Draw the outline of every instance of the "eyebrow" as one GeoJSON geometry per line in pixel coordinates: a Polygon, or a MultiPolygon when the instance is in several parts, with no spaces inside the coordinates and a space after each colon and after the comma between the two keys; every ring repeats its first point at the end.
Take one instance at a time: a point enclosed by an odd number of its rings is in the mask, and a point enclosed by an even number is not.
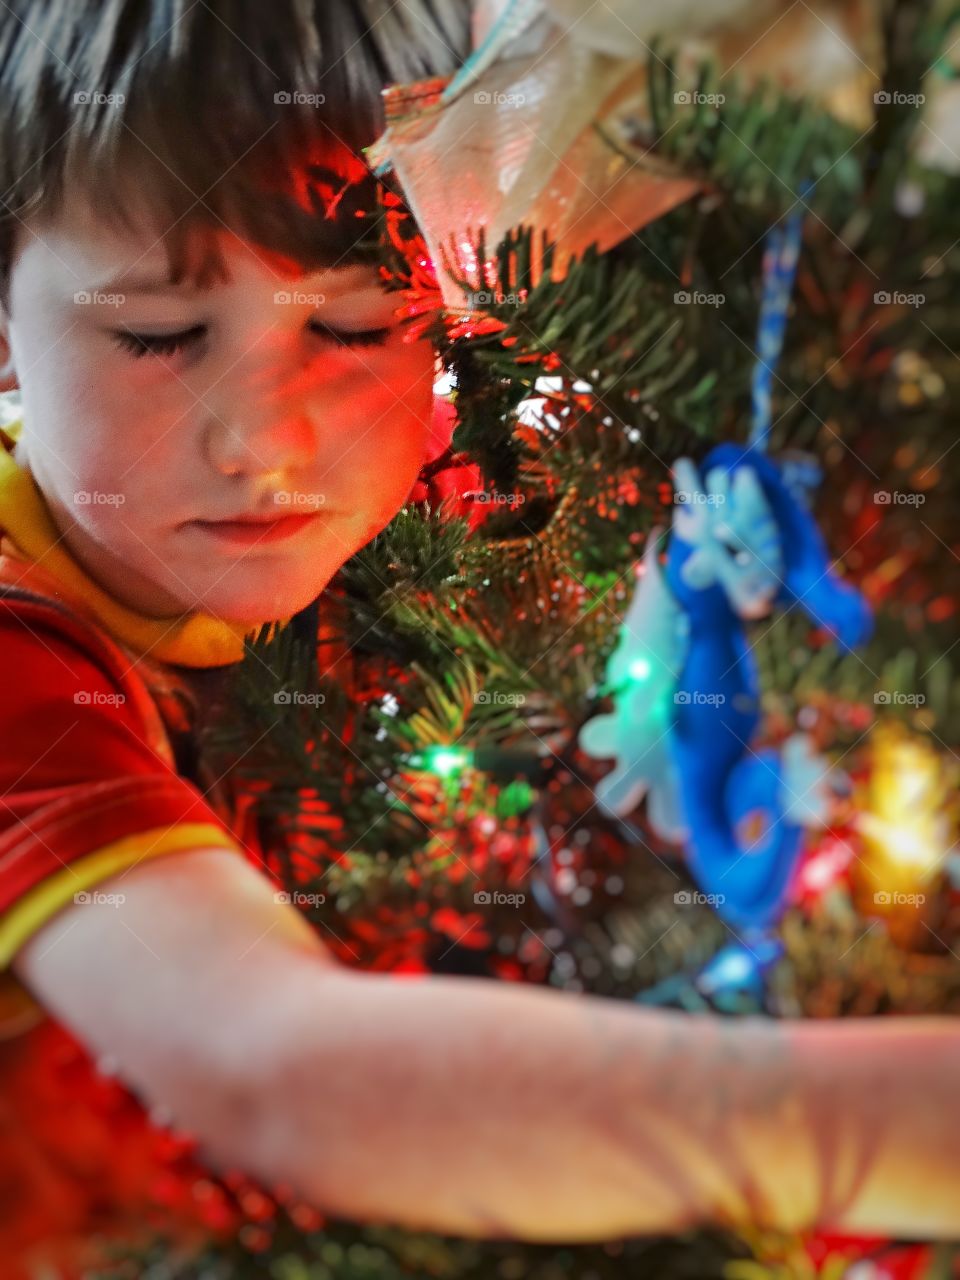
{"type": "MultiPolygon", "coordinates": [[[[139,297],[164,296],[168,295],[193,297],[207,292],[188,279],[174,285],[167,277],[154,274],[131,275],[122,273],[108,282],[97,282],[83,286],[82,291],[90,294],[103,293],[135,294],[139,297]]],[[[341,286],[345,292],[352,287],[380,287],[367,265],[353,264],[347,266],[307,271],[301,278],[302,281],[317,280],[323,275],[326,286],[341,286]]]]}
{"type": "Polygon", "coordinates": [[[192,296],[202,292],[192,281],[184,281],[177,285],[160,278],[133,278],[121,276],[109,281],[92,283],[83,287],[88,294],[102,293],[115,294],[135,294],[139,296],[180,295],[192,296]]]}

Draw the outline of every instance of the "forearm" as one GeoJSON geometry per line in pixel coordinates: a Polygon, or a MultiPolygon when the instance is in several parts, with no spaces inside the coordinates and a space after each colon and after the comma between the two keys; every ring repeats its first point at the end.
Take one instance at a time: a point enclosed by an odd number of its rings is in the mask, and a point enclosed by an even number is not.
{"type": "Polygon", "coordinates": [[[722,1192],[717,1164],[709,1150],[709,1097],[692,1057],[711,1037],[712,1025],[699,1028],[682,1013],[650,1014],[616,1002],[476,979],[374,975],[344,972],[320,976],[310,1017],[302,1017],[304,990],[287,992],[260,1031],[267,1102],[246,1154],[260,1176],[290,1183],[320,1207],[353,1218],[388,1221],[465,1235],[515,1235],[530,1239],[599,1239],[648,1230],[675,1230],[707,1217],[713,1196],[722,1192]],[[678,1159],[677,1144],[688,1147],[688,1155],[678,1159]]]}
{"type": "Polygon", "coordinates": [[[209,1158],[293,1187],[333,1213],[463,1233],[582,1240],[724,1222],[801,1229],[811,1225],[949,1238],[960,1235],[960,1166],[953,1137],[960,1131],[960,1023],[955,1019],[886,1019],[788,1022],[692,1016],[537,988],[465,978],[412,978],[351,972],[336,963],[300,915],[275,901],[273,886],[233,853],[205,849],[144,862],[101,886],[123,891],[123,906],[75,906],[58,914],[20,951],[16,971],[42,1003],[145,1098],[197,1136],[209,1158]]]}
{"type": "Polygon", "coordinates": [[[268,1040],[275,1082],[247,1153],[261,1176],[289,1182],[319,1206],[355,1219],[387,1221],[452,1233],[557,1240],[585,1240],[683,1229],[707,1223],[801,1229],[817,1226],[948,1236],[955,1227],[960,1197],[960,1165],[948,1137],[957,1131],[958,1034],[946,1020],[817,1024],[697,1017],[539,989],[457,978],[412,979],[343,972],[317,990],[317,1014],[304,1025],[296,998],[280,1009],[268,1040]]]}

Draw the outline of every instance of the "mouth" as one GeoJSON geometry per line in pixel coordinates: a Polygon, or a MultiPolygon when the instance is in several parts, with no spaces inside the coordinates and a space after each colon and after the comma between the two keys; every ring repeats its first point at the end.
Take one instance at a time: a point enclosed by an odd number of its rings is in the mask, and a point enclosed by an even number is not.
{"type": "Polygon", "coordinates": [[[231,546],[252,547],[262,543],[267,544],[292,538],[314,526],[319,515],[326,514],[320,510],[304,514],[285,515],[275,519],[251,518],[220,521],[193,520],[187,523],[219,542],[231,546]]]}

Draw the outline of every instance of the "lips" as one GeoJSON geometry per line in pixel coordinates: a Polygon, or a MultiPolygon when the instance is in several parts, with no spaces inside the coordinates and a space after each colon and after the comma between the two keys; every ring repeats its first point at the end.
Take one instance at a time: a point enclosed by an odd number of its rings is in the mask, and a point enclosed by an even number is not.
{"type": "Polygon", "coordinates": [[[231,520],[213,521],[196,520],[189,523],[218,541],[233,545],[254,546],[292,537],[314,525],[318,516],[325,513],[320,510],[303,514],[288,514],[269,518],[248,516],[231,520]]]}
{"type": "Polygon", "coordinates": [[[278,512],[275,507],[271,512],[243,513],[233,516],[225,517],[214,520],[198,520],[193,523],[212,524],[272,524],[289,513],[278,512]]]}
{"type": "Polygon", "coordinates": [[[283,517],[272,514],[268,515],[251,515],[243,514],[238,516],[227,517],[222,520],[210,523],[228,523],[232,524],[236,523],[251,524],[271,524],[276,522],[276,520],[283,517]]]}
{"type": "Polygon", "coordinates": [[[275,504],[266,509],[210,519],[197,518],[187,523],[192,523],[212,525],[227,524],[248,524],[267,525],[272,524],[291,515],[312,515],[327,509],[324,502],[314,503],[275,504]],[[307,510],[302,509],[304,505],[309,506],[307,510]]]}

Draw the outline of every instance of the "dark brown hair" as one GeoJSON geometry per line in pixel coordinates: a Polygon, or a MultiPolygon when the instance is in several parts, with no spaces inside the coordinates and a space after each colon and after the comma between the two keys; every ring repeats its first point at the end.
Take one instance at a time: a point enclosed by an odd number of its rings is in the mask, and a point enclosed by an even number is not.
{"type": "Polygon", "coordinates": [[[127,229],[143,218],[167,248],[174,282],[186,274],[202,279],[220,265],[201,234],[202,260],[189,257],[199,238],[187,233],[220,226],[314,268],[348,262],[363,208],[371,209],[376,185],[358,156],[384,126],[380,92],[386,85],[454,72],[470,51],[470,0],[8,0],[0,15],[0,296],[7,302],[14,237],[19,221],[56,215],[66,194],[83,196],[104,221],[127,229]]]}

